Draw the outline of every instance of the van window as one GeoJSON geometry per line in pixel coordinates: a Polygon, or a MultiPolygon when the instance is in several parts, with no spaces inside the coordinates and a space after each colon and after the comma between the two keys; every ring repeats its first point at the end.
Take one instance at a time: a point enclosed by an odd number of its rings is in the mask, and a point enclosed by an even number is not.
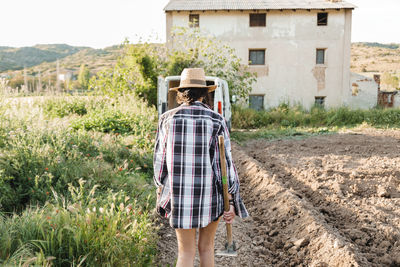
{"type": "MultiPolygon", "coordinates": [[[[168,89],[168,95],[167,99],[168,103],[168,110],[173,109],[179,106],[179,105],[176,100],[177,92],[175,91],[169,91],[168,89]]],[[[203,102],[204,102],[213,109],[214,109],[214,99],[215,91],[212,91],[214,92],[209,93],[206,98],[203,102]]],[[[170,81],[169,84],[169,88],[179,87],[180,82],[179,80],[175,81],[170,81]]],[[[211,85],[215,85],[213,81],[206,81],[207,86],[211,85]]]]}

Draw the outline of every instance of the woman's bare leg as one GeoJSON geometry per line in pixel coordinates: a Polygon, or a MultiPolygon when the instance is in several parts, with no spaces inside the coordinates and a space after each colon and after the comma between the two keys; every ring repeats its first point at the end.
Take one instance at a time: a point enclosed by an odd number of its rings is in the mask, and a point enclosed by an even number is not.
{"type": "Polygon", "coordinates": [[[175,229],[178,243],[178,259],[176,267],[187,267],[194,266],[194,262],[196,250],[196,229],[175,229]]]}
{"type": "Polygon", "coordinates": [[[206,226],[207,227],[201,228],[199,230],[199,235],[198,246],[200,261],[200,266],[203,267],[214,267],[214,241],[217,228],[219,221],[220,220],[213,222],[206,226]]]}

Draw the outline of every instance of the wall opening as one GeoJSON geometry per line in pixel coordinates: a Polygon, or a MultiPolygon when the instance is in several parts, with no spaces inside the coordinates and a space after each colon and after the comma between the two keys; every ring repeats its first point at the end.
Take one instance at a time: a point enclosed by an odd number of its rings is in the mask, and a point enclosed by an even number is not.
{"type": "Polygon", "coordinates": [[[249,98],[249,107],[252,109],[259,111],[264,109],[264,95],[250,95],[249,98]]]}
{"type": "Polygon", "coordinates": [[[325,98],[327,97],[323,96],[316,96],[315,99],[315,106],[322,107],[326,106],[325,105],[325,98]]]}
{"type": "Polygon", "coordinates": [[[317,49],[316,50],[316,64],[325,64],[325,50],[327,49],[319,48],[317,49]]]}
{"type": "Polygon", "coordinates": [[[249,65],[265,65],[265,49],[250,49],[249,52],[249,65]]]}
{"type": "Polygon", "coordinates": [[[320,26],[327,26],[328,24],[328,13],[326,12],[321,12],[317,14],[317,25],[320,26]]]}
{"type": "Polygon", "coordinates": [[[189,27],[194,28],[200,27],[199,26],[199,14],[190,14],[189,17],[189,27]]]}
{"type": "Polygon", "coordinates": [[[264,13],[256,13],[254,14],[250,14],[249,17],[250,23],[250,27],[265,27],[266,25],[266,14],[264,13]]]}

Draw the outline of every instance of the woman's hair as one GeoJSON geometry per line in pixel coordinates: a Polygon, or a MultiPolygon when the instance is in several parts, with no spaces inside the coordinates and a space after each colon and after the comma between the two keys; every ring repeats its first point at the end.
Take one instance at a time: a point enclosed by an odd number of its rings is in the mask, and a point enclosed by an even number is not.
{"type": "Polygon", "coordinates": [[[177,92],[177,102],[180,104],[186,103],[187,104],[191,104],[196,101],[200,99],[202,97],[206,97],[208,94],[208,88],[179,88],[177,92]]]}

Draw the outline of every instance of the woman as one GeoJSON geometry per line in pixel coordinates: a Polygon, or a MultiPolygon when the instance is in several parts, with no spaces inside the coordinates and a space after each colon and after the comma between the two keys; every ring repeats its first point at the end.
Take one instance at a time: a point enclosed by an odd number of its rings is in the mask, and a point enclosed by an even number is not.
{"type": "Polygon", "coordinates": [[[231,150],[228,128],[223,117],[201,102],[211,92],[215,90],[216,86],[207,86],[203,69],[197,68],[183,69],[179,87],[169,89],[177,92],[177,101],[182,105],[165,113],[160,117],[159,122],[154,154],[154,181],[158,189],[157,209],[160,214],[169,219],[171,227],[175,228],[178,244],[178,257],[177,266],[193,266],[196,249],[196,229],[199,229],[198,247],[201,266],[214,266],[214,239],[218,223],[222,214],[226,223],[232,223],[236,214],[243,218],[249,216],[239,194],[239,182],[237,173],[232,161],[231,150]],[[229,212],[224,212],[218,140],[219,134],[224,136],[230,204],[231,204],[229,212]]]}

